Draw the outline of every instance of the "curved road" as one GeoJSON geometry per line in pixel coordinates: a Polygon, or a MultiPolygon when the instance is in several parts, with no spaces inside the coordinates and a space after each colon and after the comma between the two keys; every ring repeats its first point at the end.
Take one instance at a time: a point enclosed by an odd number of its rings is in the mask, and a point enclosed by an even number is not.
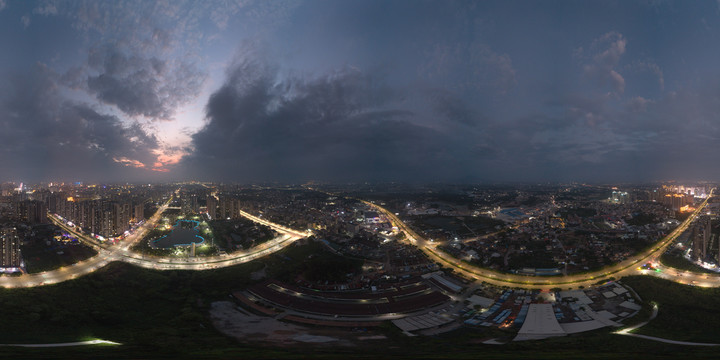
{"type": "Polygon", "coordinates": [[[653,311],[648,321],[643,322],[614,332],[614,334],[636,337],[645,339],[655,341],[666,343],[679,345],[698,346],[720,346],[720,344],[714,343],[703,343],[680,341],[639,334],[637,334],[631,332],[645,325],[651,321],[656,318],[659,309],[657,304],[653,304],[653,311]]]}
{"type": "Polygon", "coordinates": [[[227,255],[201,258],[181,259],[148,256],[130,251],[131,246],[142,239],[157,224],[172,198],[157,210],[155,215],[119,244],[115,245],[101,243],[91,237],[81,233],[76,228],[68,226],[65,221],[54,215],[48,216],[52,222],[98,251],[96,256],[69,266],[50,271],[34,274],[25,274],[21,276],[6,276],[0,277],[0,286],[7,288],[24,287],[32,287],[53,284],[73,279],[93,272],[114,261],[122,261],[146,268],[161,270],[204,270],[230,266],[248,262],[275,252],[311,234],[287,228],[241,211],[242,216],[271,228],[278,232],[279,236],[247,251],[240,251],[227,255]]]}
{"type": "Polygon", "coordinates": [[[570,286],[575,287],[590,286],[600,282],[629,275],[647,274],[657,276],[679,282],[702,286],[720,286],[720,276],[699,274],[689,275],[687,281],[673,275],[672,271],[658,272],[638,269],[638,266],[648,262],[657,262],[657,259],[674,240],[687,229],[692,222],[704,208],[712,195],[712,190],[710,196],[682,223],[663,239],[654,244],[651,248],[621,262],[592,272],[579,274],[547,277],[540,277],[503,273],[470,265],[440,250],[436,246],[419,235],[403,222],[394,214],[381,206],[367,201],[363,202],[381,212],[390,220],[392,224],[405,233],[408,241],[422,250],[433,260],[450,267],[466,276],[473,279],[487,282],[495,285],[517,287],[528,289],[547,289],[570,286]],[[694,277],[702,275],[702,282],[694,277]]]}
{"type": "MultiPolygon", "coordinates": [[[[186,259],[164,258],[143,255],[130,251],[131,246],[142,239],[156,224],[172,199],[172,197],[148,221],[130,235],[120,245],[110,245],[101,243],[69,226],[61,219],[54,216],[49,217],[54,223],[96,249],[99,253],[90,259],[62,268],[37,274],[27,274],[15,277],[0,277],[0,286],[8,288],[17,287],[31,287],[52,284],[73,279],[92,272],[114,261],[122,261],[146,268],[162,270],[201,270],[225,267],[247,262],[276,252],[311,233],[288,228],[242,211],[241,216],[272,228],[281,235],[252,249],[221,256],[186,259]]],[[[642,270],[637,266],[649,262],[654,262],[677,237],[684,232],[706,205],[710,197],[707,198],[691,216],[664,238],[645,251],[617,264],[589,273],[549,277],[538,277],[496,272],[467,264],[442,251],[416,233],[392,213],[380,206],[366,201],[364,202],[386,215],[393,224],[406,234],[408,241],[422,250],[433,260],[444,264],[473,279],[487,282],[495,285],[517,287],[529,289],[545,289],[570,286],[575,287],[590,286],[599,282],[628,275],[642,274],[651,275],[687,284],[708,287],[720,287],[720,275],[711,275],[686,272],[657,265],[660,271],[642,270]]]]}

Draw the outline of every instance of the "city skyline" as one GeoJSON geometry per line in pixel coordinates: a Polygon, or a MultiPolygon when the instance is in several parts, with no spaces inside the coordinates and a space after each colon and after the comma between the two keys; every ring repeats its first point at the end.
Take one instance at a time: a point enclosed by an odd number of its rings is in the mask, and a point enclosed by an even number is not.
{"type": "Polygon", "coordinates": [[[720,0],[0,0],[0,283],[0,358],[237,358],[241,359],[492,358],[717,358],[720,315],[720,167],[713,166],[720,153],[720,0]]]}
{"type": "MultiPolygon", "coordinates": [[[[23,341],[5,345],[55,347],[112,344],[118,349],[98,348],[100,352],[142,353],[150,356],[179,351],[166,345],[175,338],[198,332],[198,320],[241,343],[292,325],[284,337],[268,338],[253,350],[266,357],[267,345],[325,342],[329,353],[341,351],[334,344],[353,340],[361,352],[372,352],[385,342],[397,345],[397,336],[416,335],[421,342],[443,333],[469,335],[440,337],[427,347],[400,345],[401,354],[443,354],[442,346],[472,345],[472,355],[500,348],[516,357],[558,351],[552,337],[575,336],[583,341],[562,344],[563,350],[585,354],[595,350],[613,358],[636,352],[638,346],[682,345],[674,355],[718,345],[708,322],[698,321],[698,316],[717,318],[715,311],[689,304],[713,302],[720,283],[718,272],[718,201],[715,184],[589,185],[585,184],[504,186],[433,185],[420,187],[397,184],[258,186],[190,182],[148,185],[36,185],[24,191],[3,183],[0,207],[2,254],[0,283],[9,302],[40,294],[62,308],[68,303],[46,292],[76,293],[112,291],[112,295],[90,296],[93,306],[102,306],[102,311],[54,311],[68,330],[61,332],[70,343],[42,342],[26,345],[27,339],[47,339],[48,335],[26,330],[17,337],[23,341]],[[137,343],[137,327],[144,323],[170,324],[187,319],[190,310],[194,314],[187,326],[149,347],[137,343]],[[167,280],[187,286],[168,286],[164,292],[181,291],[186,295],[164,299],[175,311],[165,311],[159,321],[147,308],[158,300],[158,284],[167,280]],[[145,287],[121,312],[126,322],[106,322],[105,314],[117,313],[118,295],[136,293],[118,279],[145,287]],[[72,323],[91,327],[98,340],[79,341],[72,323]],[[540,339],[545,346],[526,354],[517,342],[540,339]],[[618,335],[644,338],[626,348],[618,335]],[[180,310],[190,292],[199,307],[180,310]],[[206,281],[195,281],[184,276],[202,276],[206,281]]],[[[30,329],[39,317],[36,299],[25,305],[31,312],[6,310],[4,318],[30,329]]],[[[237,344],[230,341],[224,347],[212,339],[213,351],[237,351],[237,344]]],[[[201,346],[203,338],[195,336],[185,347],[201,346]]]]}
{"type": "Polygon", "coordinates": [[[172,2],[23,1],[0,0],[0,37],[7,50],[0,57],[0,159],[0,181],[80,181],[99,182],[193,180],[252,182],[357,181],[455,182],[498,181],[647,181],[672,179],[713,180],[720,172],[707,166],[718,153],[717,92],[720,87],[719,50],[712,45],[720,33],[720,4],[714,1],[697,2],[493,1],[471,2],[348,1],[172,2]]]}

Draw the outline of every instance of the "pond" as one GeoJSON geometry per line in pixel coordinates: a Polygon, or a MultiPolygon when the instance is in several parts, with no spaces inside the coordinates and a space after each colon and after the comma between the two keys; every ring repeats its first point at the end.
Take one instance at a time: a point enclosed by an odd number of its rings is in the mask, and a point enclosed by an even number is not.
{"type": "Polygon", "coordinates": [[[192,220],[178,220],[174,226],[171,233],[158,239],[152,241],[151,247],[165,249],[177,247],[183,247],[190,246],[194,243],[197,245],[204,243],[205,239],[199,235],[199,222],[192,220]]]}

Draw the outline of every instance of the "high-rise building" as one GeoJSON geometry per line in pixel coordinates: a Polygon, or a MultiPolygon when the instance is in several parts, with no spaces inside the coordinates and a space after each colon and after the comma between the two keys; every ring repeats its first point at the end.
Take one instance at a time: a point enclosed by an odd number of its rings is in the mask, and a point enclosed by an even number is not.
{"type": "Polygon", "coordinates": [[[700,249],[700,245],[698,239],[698,233],[697,226],[692,226],[689,239],[692,241],[692,256],[695,258],[699,258],[700,249]]]}
{"type": "Polygon", "coordinates": [[[217,200],[214,196],[210,195],[207,198],[207,212],[210,218],[210,219],[215,220],[217,215],[217,210],[218,204],[217,200]]]}
{"type": "Polygon", "coordinates": [[[227,197],[222,197],[219,202],[219,211],[218,216],[223,219],[235,219],[240,217],[239,212],[240,208],[238,199],[227,197]]]}
{"type": "Polygon", "coordinates": [[[47,203],[48,211],[52,213],[57,213],[58,211],[58,204],[61,199],[62,194],[57,193],[53,193],[49,195],[47,199],[47,203]]]}
{"type": "Polygon", "coordinates": [[[691,234],[691,238],[693,243],[692,247],[693,257],[701,260],[705,258],[706,254],[707,247],[706,236],[705,234],[706,232],[704,224],[700,219],[699,224],[694,225],[691,234]]]}
{"type": "Polygon", "coordinates": [[[130,228],[130,222],[136,209],[133,208],[129,199],[109,201],[105,200],[90,200],[76,201],[73,199],[60,199],[56,205],[57,214],[81,227],[86,232],[100,235],[104,237],[112,237],[120,235],[130,228]]]}
{"type": "Polygon", "coordinates": [[[35,200],[30,202],[29,206],[28,217],[28,221],[33,224],[42,223],[48,223],[47,214],[47,208],[46,203],[42,201],[35,200]]]}
{"type": "Polygon", "coordinates": [[[666,193],[662,199],[662,203],[668,207],[674,210],[679,210],[687,205],[693,205],[693,201],[694,197],[690,195],[681,194],[673,193],[666,193]]]}
{"type": "Polygon", "coordinates": [[[199,211],[199,205],[198,198],[196,194],[192,194],[190,197],[190,207],[193,213],[198,213],[199,211]]]}
{"type": "Polygon", "coordinates": [[[709,216],[708,216],[703,219],[704,220],[703,235],[703,255],[704,257],[708,255],[708,251],[710,247],[710,243],[712,238],[711,235],[711,220],[709,216]]]}
{"type": "Polygon", "coordinates": [[[717,253],[716,258],[717,256],[717,260],[716,264],[720,265],[720,236],[718,236],[717,245],[717,253]]]}
{"type": "Polygon", "coordinates": [[[20,248],[20,240],[17,234],[16,228],[12,227],[8,227],[0,229],[0,267],[5,268],[19,268],[22,262],[20,248]]]}
{"type": "Polygon", "coordinates": [[[114,226],[113,211],[110,209],[101,209],[100,214],[100,219],[99,226],[96,232],[97,233],[104,237],[109,237],[115,235],[114,226]]]}
{"type": "Polygon", "coordinates": [[[133,218],[136,223],[144,220],[144,205],[142,202],[134,205],[133,218]]]}
{"type": "Polygon", "coordinates": [[[43,223],[47,222],[47,208],[45,203],[41,201],[35,200],[24,200],[15,202],[15,213],[17,217],[23,221],[33,224],[43,223]]]}

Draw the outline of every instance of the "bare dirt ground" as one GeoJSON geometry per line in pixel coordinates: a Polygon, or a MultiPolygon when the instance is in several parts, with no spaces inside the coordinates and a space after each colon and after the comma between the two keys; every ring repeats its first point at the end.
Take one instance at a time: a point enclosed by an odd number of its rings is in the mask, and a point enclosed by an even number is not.
{"type": "Polygon", "coordinates": [[[354,332],[347,330],[320,328],[311,328],[289,323],[283,322],[271,317],[259,316],[237,307],[234,303],[227,301],[219,301],[211,304],[210,315],[214,326],[223,333],[242,341],[256,341],[289,345],[302,343],[325,344],[348,346],[356,346],[355,340],[359,342],[370,340],[383,340],[386,336],[354,332]]]}

